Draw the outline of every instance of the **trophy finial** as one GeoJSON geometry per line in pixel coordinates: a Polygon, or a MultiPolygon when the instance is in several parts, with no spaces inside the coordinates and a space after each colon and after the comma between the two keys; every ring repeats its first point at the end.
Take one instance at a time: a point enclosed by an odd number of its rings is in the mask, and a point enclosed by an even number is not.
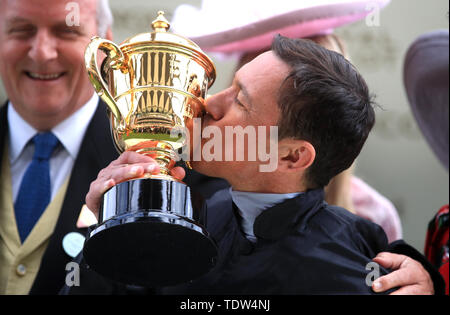
{"type": "Polygon", "coordinates": [[[154,31],[161,32],[166,32],[168,31],[170,27],[170,23],[168,21],[164,16],[164,11],[158,11],[158,15],[156,19],[152,22],[152,29],[153,27],[154,31]]]}

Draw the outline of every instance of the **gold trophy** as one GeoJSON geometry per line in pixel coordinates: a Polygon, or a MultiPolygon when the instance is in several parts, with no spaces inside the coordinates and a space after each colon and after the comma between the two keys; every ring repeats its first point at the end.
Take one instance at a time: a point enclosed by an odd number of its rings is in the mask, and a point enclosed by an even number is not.
{"type": "Polygon", "coordinates": [[[195,43],[183,37],[167,32],[170,26],[160,10],[157,18],[152,24],[153,32],[140,34],[128,39],[118,46],[110,41],[96,37],[92,39],[85,52],[85,62],[89,77],[96,91],[108,107],[112,134],[116,147],[120,153],[129,150],[150,156],[158,162],[161,174],[119,183],[105,193],[99,215],[99,223],[89,230],[83,253],[88,265],[97,272],[111,279],[128,284],[151,286],[171,285],[191,280],[205,273],[213,267],[217,253],[217,248],[202,224],[205,220],[205,208],[197,206],[189,187],[171,176],[169,171],[174,165],[178,152],[185,144],[183,133],[176,133],[179,137],[174,137],[173,130],[185,127],[202,114],[203,102],[208,89],[215,80],[216,71],[213,63],[195,43]],[[99,49],[107,55],[100,68],[97,62],[99,49]]]}

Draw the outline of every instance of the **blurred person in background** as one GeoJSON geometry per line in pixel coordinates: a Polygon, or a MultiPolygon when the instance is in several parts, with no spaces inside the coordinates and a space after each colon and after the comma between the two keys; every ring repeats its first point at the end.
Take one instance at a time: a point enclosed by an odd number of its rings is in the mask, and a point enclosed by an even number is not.
{"type": "MultiPolygon", "coordinates": [[[[404,62],[404,83],[410,106],[418,125],[431,149],[448,172],[449,162],[449,30],[437,30],[419,36],[409,47],[404,62]]],[[[442,206],[435,216],[430,222],[426,236],[425,254],[430,261],[441,273],[446,283],[446,294],[449,295],[449,204],[442,206]]]]}

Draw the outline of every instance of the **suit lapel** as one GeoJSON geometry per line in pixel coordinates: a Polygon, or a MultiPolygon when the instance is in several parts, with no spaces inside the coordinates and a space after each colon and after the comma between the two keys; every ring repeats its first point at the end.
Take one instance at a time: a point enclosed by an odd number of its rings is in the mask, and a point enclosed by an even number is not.
{"type": "Polygon", "coordinates": [[[0,165],[1,165],[3,157],[3,153],[5,142],[6,144],[8,130],[7,115],[7,103],[0,107],[0,165]]]}
{"type": "Polygon", "coordinates": [[[95,180],[100,170],[105,167],[114,159],[118,156],[113,144],[110,132],[109,122],[105,113],[105,106],[101,101],[89,125],[73,168],[61,211],[53,234],[51,238],[47,249],[43,257],[40,269],[32,288],[29,294],[57,294],[63,285],[66,273],[65,265],[73,259],[64,252],[62,245],[62,240],[67,233],[77,231],[84,235],[87,229],[76,229],[76,223],[82,206],[85,202],[85,196],[89,189],[90,183],[95,180]]]}

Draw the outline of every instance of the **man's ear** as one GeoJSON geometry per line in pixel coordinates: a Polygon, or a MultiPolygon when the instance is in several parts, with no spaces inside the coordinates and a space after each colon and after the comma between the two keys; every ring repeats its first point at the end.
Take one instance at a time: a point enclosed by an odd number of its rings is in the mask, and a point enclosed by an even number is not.
{"type": "Polygon", "coordinates": [[[294,172],[303,171],[310,167],[314,161],[316,154],[315,149],[312,144],[307,141],[303,140],[289,139],[284,139],[279,142],[279,153],[278,170],[285,172],[294,172]]]}

